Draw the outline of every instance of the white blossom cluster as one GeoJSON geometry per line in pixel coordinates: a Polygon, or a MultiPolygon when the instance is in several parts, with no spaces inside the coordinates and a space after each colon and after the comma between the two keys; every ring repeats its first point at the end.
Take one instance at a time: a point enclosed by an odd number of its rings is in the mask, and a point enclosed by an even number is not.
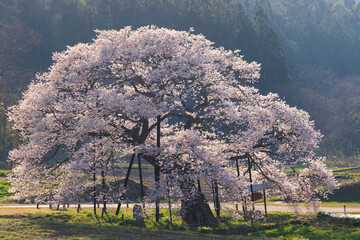
{"type": "MultiPolygon", "coordinates": [[[[201,178],[211,181],[215,179],[224,191],[236,201],[241,201],[249,195],[242,189],[249,184],[247,169],[241,168],[239,177],[232,163],[237,160],[244,161],[250,159],[253,165],[253,184],[266,181],[273,185],[276,191],[284,196],[297,201],[310,201],[326,195],[336,187],[332,173],[326,169],[322,159],[315,155],[321,136],[306,112],[288,106],[275,94],[261,95],[250,85],[259,78],[260,64],[246,62],[238,51],[231,51],[216,47],[202,35],[194,35],[191,31],[179,31],[147,26],[133,30],[127,27],[119,31],[97,31],[97,38],[88,44],[79,44],[53,56],[54,63],[46,73],[37,75],[24,94],[19,104],[10,110],[9,116],[23,139],[22,146],[10,152],[10,160],[17,164],[11,179],[15,198],[33,200],[37,202],[50,201],[64,202],[77,200],[86,195],[94,184],[92,176],[97,175],[96,184],[100,184],[102,172],[106,177],[106,188],[97,190],[109,200],[117,200],[121,194],[120,189],[109,184],[120,175],[118,169],[122,168],[133,153],[139,154],[151,165],[160,164],[162,174],[166,174],[172,189],[180,199],[191,199],[196,193],[195,180],[201,178]],[[156,145],[156,124],[159,115],[161,123],[161,148],[156,145]]],[[[165,192],[159,188],[159,196],[165,192]]]]}

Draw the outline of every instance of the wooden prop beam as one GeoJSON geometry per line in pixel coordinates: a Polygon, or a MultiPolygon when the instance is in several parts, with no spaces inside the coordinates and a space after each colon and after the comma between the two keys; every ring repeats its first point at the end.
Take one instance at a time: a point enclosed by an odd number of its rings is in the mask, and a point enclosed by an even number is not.
{"type": "MultiPolygon", "coordinates": [[[[160,183],[160,168],[158,162],[156,161],[154,172],[155,172],[155,182],[156,188],[158,188],[160,183]]],[[[160,133],[161,127],[161,120],[159,115],[157,118],[157,147],[160,148],[160,137],[161,131],[160,133]]],[[[156,199],[155,206],[156,204],[156,221],[158,222],[160,218],[159,205],[159,199],[156,199]]]]}
{"type": "MultiPolygon", "coordinates": [[[[126,188],[128,181],[131,171],[133,163],[135,158],[135,154],[133,154],[131,158],[127,172],[126,178],[125,178],[124,182],[123,187],[126,188]]],[[[115,215],[118,216],[118,214],[119,214],[123,198],[123,193],[120,198],[120,201],[119,201],[115,215]]]]}

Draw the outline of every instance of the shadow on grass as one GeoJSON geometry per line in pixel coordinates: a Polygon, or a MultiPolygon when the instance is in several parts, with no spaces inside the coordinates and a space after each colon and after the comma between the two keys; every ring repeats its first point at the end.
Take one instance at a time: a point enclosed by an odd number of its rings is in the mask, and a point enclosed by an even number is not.
{"type": "Polygon", "coordinates": [[[130,219],[125,219],[120,222],[119,218],[115,218],[111,215],[107,216],[107,219],[99,217],[94,217],[94,215],[87,213],[82,213],[78,215],[69,213],[54,212],[49,214],[25,215],[8,215],[0,216],[0,237],[6,236],[9,239],[17,239],[21,238],[32,239],[151,239],[172,239],[176,240],[185,239],[222,239],[224,236],[208,235],[205,236],[196,232],[168,231],[164,229],[153,229],[134,227],[134,221],[130,219]],[[2,222],[7,228],[2,228],[2,222]]]}
{"type": "Polygon", "coordinates": [[[334,239],[360,239],[360,220],[358,224],[358,222],[351,219],[338,219],[319,215],[315,218],[308,218],[297,220],[298,219],[293,219],[288,222],[288,224],[282,224],[275,228],[270,229],[259,229],[258,231],[247,234],[246,236],[255,237],[277,238],[292,239],[309,239],[313,240],[334,239]]]}
{"type": "Polygon", "coordinates": [[[206,234],[199,234],[197,227],[191,227],[180,224],[171,225],[165,220],[158,223],[149,219],[146,228],[134,227],[135,223],[132,219],[123,219],[110,214],[103,217],[95,217],[91,212],[82,212],[78,214],[72,212],[60,211],[54,211],[49,213],[34,214],[10,215],[0,216],[0,236],[6,234],[12,239],[10,234],[17,233],[16,238],[39,239],[152,239],[226,239],[231,234],[231,239],[256,238],[311,239],[360,239],[360,220],[356,221],[349,219],[336,219],[321,215],[309,217],[304,216],[296,217],[290,214],[269,214],[268,220],[258,221],[252,226],[241,219],[235,220],[225,217],[220,220],[220,227],[206,229],[206,234]],[[174,230],[179,231],[167,231],[167,229],[174,230]]]}
{"type": "MultiPolygon", "coordinates": [[[[48,239],[70,238],[81,239],[121,239],[129,237],[129,239],[138,238],[144,230],[138,229],[135,231],[119,226],[104,225],[99,225],[100,221],[99,218],[92,217],[92,219],[83,214],[77,218],[71,215],[65,214],[50,214],[34,215],[28,214],[30,215],[8,215],[0,216],[0,223],[6,223],[7,229],[12,232],[20,231],[22,232],[17,232],[17,237],[31,237],[34,239],[50,238],[48,239]]],[[[2,225],[2,235],[6,229],[2,225]]]]}

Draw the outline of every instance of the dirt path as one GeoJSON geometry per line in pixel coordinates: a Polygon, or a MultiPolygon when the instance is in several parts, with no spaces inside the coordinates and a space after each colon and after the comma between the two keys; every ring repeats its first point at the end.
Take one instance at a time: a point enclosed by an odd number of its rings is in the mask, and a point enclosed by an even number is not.
{"type": "MultiPolygon", "coordinates": [[[[293,207],[284,205],[285,206],[275,205],[270,205],[266,207],[268,212],[300,212],[298,213],[314,212],[313,209],[302,206],[293,207]]],[[[0,214],[2,209],[17,208],[36,208],[36,205],[32,204],[19,204],[17,205],[0,205],[0,214]]],[[[345,208],[335,207],[322,207],[316,211],[320,211],[334,213],[343,213],[345,208]]],[[[347,213],[360,213],[360,208],[355,208],[347,207],[346,210],[347,213]]],[[[231,204],[222,204],[221,206],[223,210],[227,209],[231,210],[235,209],[235,205],[231,204]]],[[[127,204],[123,204],[121,208],[128,208],[126,207],[132,208],[136,204],[132,203],[127,204]]],[[[91,204],[81,204],[81,208],[91,208],[94,206],[91,204]]],[[[264,211],[264,206],[260,205],[256,205],[254,209],[264,211]]],[[[115,204],[108,204],[107,207],[110,208],[115,208],[118,206],[115,204]]],[[[168,208],[168,204],[160,204],[160,208],[164,208],[164,209],[168,208]]],[[[154,208],[154,204],[146,204],[146,208],[154,208]]],[[[180,208],[180,204],[172,204],[172,208],[180,208]]],[[[48,205],[42,204],[38,206],[41,208],[48,208],[48,205]]],[[[70,208],[76,208],[77,205],[70,204],[70,208]]],[[[213,210],[214,207],[211,203],[210,206],[213,210]]],[[[100,208],[102,207],[100,203],[100,208]]],[[[239,210],[241,207],[239,205],[239,210]]]]}

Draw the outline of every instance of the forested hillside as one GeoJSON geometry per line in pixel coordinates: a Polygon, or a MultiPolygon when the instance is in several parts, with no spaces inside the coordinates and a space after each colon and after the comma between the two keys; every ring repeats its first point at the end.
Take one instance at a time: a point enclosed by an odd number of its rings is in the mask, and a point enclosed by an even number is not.
{"type": "Polygon", "coordinates": [[[357,130],[360,126],[358,110],[360,106],[358,97],[360,78],[356,75],[360,73],[360,5],[358,1],[348,0],[259,0],[92,0],[0,0],[0,101],[0,163],[5,161],[8,150],[17,145],[19,138],[11,130],[5,116],[6,108],[14,104],[21,95],[36,72],[46,71],[52,61],[51,56],[54,51],[63,51],[67,45],[74,45],[80,42],[88,42],[95,37],[94,29],[120,29],[131,24],[134,28],[146,25],[154,25],[181,30],[187,30],[193,27],[196,33],[201,33],[219,46],[223,46],[228,49],[241,49],[247,61],[256,61],[262,64],[261,78],[256,85],[265,93],[271,91],[277,92],[293,104],[309,111],[317,126],[325,136],[322,151],[332,154],[356,155],[360,148],[360,134],[357,130]]]}
{"type": "Polygon", "coordinates": [[[291,84],[286,84],[275,90],[293,104],[308,111],[315,121],[316,125],[324,135],[324,139],[321,150],[329,155],[352,156],[359,154],[360,134],[359,130],[360,124],[359,117],[360,101],[358,96],[360,65],[360,1],[351,0],[261,0],[257,1],[241,0],[233,0],[243,5],[246,13],[250,18],[255,19],[258,9],[262,8],[268,17],[271,25],[277,34],[280,42],[285,51],[291,74],[291,84]]]}
{"type": "Polygon", "coordinates": [[[360,74],[360,52],[355,50],[360,49],[360,2],[353,0],[263,0],[258,1],[240,0],[236,0],[244,6],[248,15],[256,17],[256,11],[260,6],[264,9],[276,31],[283,46],[286,50],[288,60],[291,68],[297,68],[306,65],[314,65],[329,69],[341,75],[360,74]]]}
{"type": "Polygon", "coordinates": [[[133,1],[119,0],[67,0],[63,1],[49,0],[45,1],[41,0],[30,1],[22,0],[14,0],[11,4],[3,0],[7,13],[13,16],[18,15],[17,19],[25,24],[27,28],[32,29],[40,38],[40,43],[36,52],[32,53],[27,60],[28,64],[39,71],[46,68],[51,62],[52,51],[63,51],[67,45],[73,45],[79,42],[88,42],[95,36],[93,29],[119,29],[129,25],[136,27],[147,25],[154,25],[181,30],[187,30],[192,26],[196,33],[201,33],[218,45],[231,49],[241,49],[248,61],[262,62],[264,76],[260,86],[270,87],[276,82],[285,82],[289,80],[287,64],[285,57],[275,34],[270,41],[263,39],[264,30],[271,33],[272,29],[267,20],[262,17],[253,23],[245,13],[241,5],[233,4],[226,0],[197,1],[191,0],[137,0],[133,1]],[[277,58],[269,59],[268,54],[277,58]],[[276,70],[277,74],[272,73],[276,70]]]}

